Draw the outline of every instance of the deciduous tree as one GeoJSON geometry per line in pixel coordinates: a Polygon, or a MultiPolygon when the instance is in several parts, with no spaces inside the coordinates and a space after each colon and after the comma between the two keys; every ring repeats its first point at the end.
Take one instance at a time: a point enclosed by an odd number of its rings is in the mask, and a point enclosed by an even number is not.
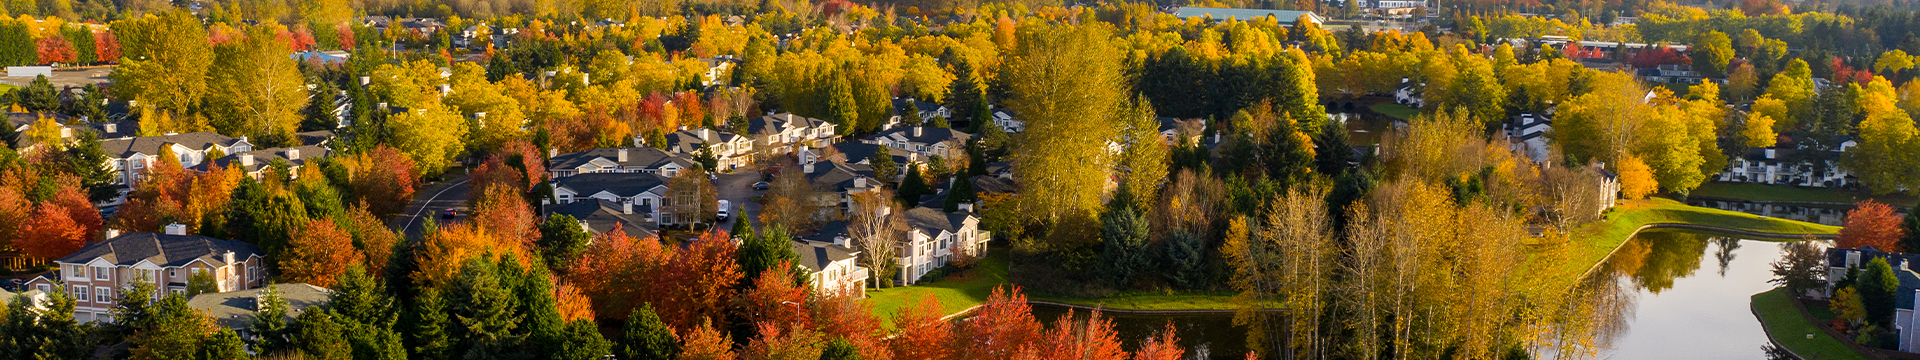
{"type": "Polygon", "coordinates": [[[308,221],[291,235],[288,248],[279,264],[279,274],[284,281],[305,283],[325,288],[332,288],[338,278],[349,267],[363,262],[364,256],[354,247],[352,235],[335,225],[331,220],[316,219],[308,221]]]}
{"type": "Polygon", "coordinates": [[[1102,204],[1103,186],[1114,163],[1106,147],[1116,131],[1111,116],[1124,99],[1125,87],[1118,55],[1112,53],[1109,31],[1104,26],[1035,25],[1020,28],[1019,40],[1003,69],[1002,79],[1009,89],[1008,107],[1028,120],[1024,136],[1048,141],[1027,143],[1017,149],[1014,160],[1020,170],[1024,208],[1039,218],[1055,218],[1072,214],[1090,214],[1102,204]]]}
{"type": "Polygon", "coordinates": [[[1869,199],[1856,204],[1855,208],[1847,213],[1845,224],[1835,242],[1836,247],[1853,249],[1865,246],[1871,246],[1882,251],[1903,252],[1899,242],[1904,235],[1902,221],[1889,206],[1869,199]]]}

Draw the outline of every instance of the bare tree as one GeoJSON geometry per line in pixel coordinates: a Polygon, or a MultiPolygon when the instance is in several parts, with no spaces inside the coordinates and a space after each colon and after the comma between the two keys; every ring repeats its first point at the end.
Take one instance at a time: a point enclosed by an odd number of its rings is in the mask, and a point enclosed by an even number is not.
{"type": "Polygon", "coordinates": [[[848,229],[849,236],[853,238],[861,252],[860,262],[870,270],[877,280],[876,285],[886,287],[892,286],[893,276],[898,270],[896,251],[904,224],[899,212],[892,210],[894,194],[884,189],[854,194],[848,229]]]}
{"type": "Polygon", "coordinates": [[[668,191],[672,204],[668,209],[674,220],[686,224],[691,228],[701,224],[707,224],[717,216],[717,195],[716,190],[706,177],[704,170],[697,167],[692,171],[682,171],[676,176],[669,180],[668,191]]]}
{"type": "Polygon", "coordinates": [[[1541,171],[1541,185],[1537,188],[1542,191],[1541,197],[1548,200],[1545,217],[1560,229],[1565,230],[1597,219],[1601,208],[1600,180],[1596,171],[1586,167],[1579,168],[1551,167],[1541,171]]]}
{"type": "Polygon", "coordinates": [[[820,212],[822,192],[814,188],[799,168],[787,167],[770,183],[770,188],[763,198],[764,203],[760,213],[760,222],[766,226],[778,225],[791,230],[809,229],[820,212]]]}

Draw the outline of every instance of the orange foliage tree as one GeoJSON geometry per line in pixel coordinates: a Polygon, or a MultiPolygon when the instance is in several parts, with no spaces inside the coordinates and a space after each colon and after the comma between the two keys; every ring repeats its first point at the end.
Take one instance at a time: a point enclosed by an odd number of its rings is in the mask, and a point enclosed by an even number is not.
{"type": "Polygon", "coordinates": [[[36,49],[38,63],[42,65],[48,65],[56,63],[72,63],[77,57],[77,53],[72,44],[63,36],[47,36],[36,41],[36,49]]]}
{"type": "Polygon", "coordinates": [[[54,259],[70,254],[82,248],[87,238],[87,231],[71,218],[66,212],[51,206],[42,206],[34,211],[33,215],[23,226],[23,236],[14,245],[30,256],[45,259],[54,259]]]}
{"type": "Polygon", "coordinates": [[[0,248],[9,246],[22,234],[22,230],[34,209],[22,193],[10,186],[0,186],[0,248]]]}
{"type": "Polygon", "coordinates": [[[284,281],[305,283],[324,288],[331,288],[340,274],[343,274],[350,265],[362,263],[364,257],[354,247],[351,235],[330,221],[317,219],[307,221],[300,229],[292,234],[288,245],[287,257],[279,260],[279,272],[284,281]]]}
{"type": "Polygon", "coordinates": [[[369,211],[364,201],[348,209],[346,216],[346,224],[352,230],[354,243],[363,255],[366,268],[370,274],[381,277],[384,273],[384,268],[394,253],[394,247],[400,240],[399,234],[389,229],[383,221],[369,211]]]}
{"type": "Polygon", "coordinates": [[[952,355],[965,359],[999,359],[1012,358],[1020,349],[1034,345],[1042,326],[1033,316],[1025,297],[1017,287],[1010,289],[1002,287],[994,290],[986,302],[977,310],[974,318],[960,325],[953,334],[950,341],[952,355]]]}
{"type": "Polygon", "coordinates": [[[1074,314],[1072,310],[1055,321],[1052,329],[1041,336],[1032,346],[1024,348],[1016,358],[1031,359],[1123,360],[1127,360],[1128,354],[1122,349],[1111,320],[1103,317],[1095,310],[1084,323],[1076,323],[1074,314]]]}
{"type": "Polygon", "coordinates": [[[395,214],[401,211],[413,198],[418,179],[414,162],[402,152],[385,145],[380,145],[369,151],[344,159],[342,163],[349,168],[351,175],[350,181],[354,196],[367,204],[371,212],[377,215],[395,214]]]}
{"type": "Polygon", "coordinates": [[[537,220],[523,197],[510,186],[490,186],[476,197],[477,201],[473,208],[472,221],[492,236],[503,242],[519,242],[521,246],[530,248],[540,235],[537,228],[537,220]]]}
{"type": "MultiPolygon", "coordinates": [[[[857,296],[830,296],[822,298],[816,298],[811,307],[811,324],[827,338],[842,338],[855,346],[863,359],[892,359],[891,350],[884,338],[887,334],[881,329],[881,319],[875,315],[870,304],[857,296]]],[[[937,341],[923,344],[941,344],[937,341]]],[[[941,346],[927,346],[937,348],[941,346]]]]}
{"type": "Polygon", "coordinates": [[[1146,339],[1132,356],[1132,360],[1180,360],[1184,358],[1185,350],[1179,347],[1179,340],[1171,323],[1157,336],[1146,339]]]}
{"type": "Polygon", "coordinates": [[[928,346],[928,344],[946,344],[952,332],[952,323],[942,319],[944,313],[935,297],[931,294],[927,294],[918,301],[905,307],[894,316],[893,323],[899,333],[887,342],[894,360],[940,360],[950,358],[949,348],[944,346],[928,346]]]}
{"type": "Polygon", "coordinates": [[[556,308],[564,320],[568,322],[579,320],[585,320],[590,321],[594,320],[594,313],[590,299],[580,292],[579,289],[562,281],[555,286],[556,308]]]}
{"type": "MultiPolygon", "coordinates": [[[[751,323],[765,323],[802,326],[807,319],[802,316],[801,307],[807,300],[808,289],[797,285],[791,271],[763,271],[753,283],[753,287],[740,295],[742,299],[741,308],[745,320],[751,323]]],[[[781,269],[788,269],[794,266],[791,262],[783,261],[774,268],[781,269]]]]}
{"type": "Polygon", "coordinates": [[[656,238],[634,239],[626,235],[619,224],[614,229],[601,234],[581,257],[572,264],[567,274],[567,282],[586,296],[592,304],[595,313],[616,319],[623,319],[640,303],[651,302],[650,283],[672,257],[671,250],[663,246],[656,238]]]}
{"type": "Polygon", "coordinates": [[[1870,246],[1883,251],[1902,252],[1899,241],[1906,233],[1902,226],[1903,220],[1888,206],[1869,199],[1858,203],[1855,209],[1847,213],[1844,226],[1839,233],[1835,245],[1841,248],[1858,248],[1862,246],[1870,246]]]}
{"type": "Polygon", "coordinates": [[[691,328],[706,319],[717,321],[722,318],[727,302],[732,298],[735,285],[742,279],[743,275],[735,258],[737,250],[726,231],[712,231],[701,236],[666,263],[662,273],[651,283],[653,292],[659,299],[653,303],[664,323],[677,329],[691,328]]]}
{"type": "Polygon", "coordinates": [[[715,329],[710,321],[702,321],[699,325],[681,335],[682,341],[682,348],[678,360],[732,360],[736,358],[731,346],[731,340],[724,334],[715,329]]]}
{"type": "Polygon", "coordinates": [[[511,255],[518,259],[532,259],[528,250],[519,241],[503,241],[489,234],[480,227],[469,224],[455,224],[440,227],[437,232],[425,236],[419,251],[419,264],[414,277],[417,284],[424,286],[438,286],[454,278],[465,264],[465,260],[480,254],[511,255]]]}

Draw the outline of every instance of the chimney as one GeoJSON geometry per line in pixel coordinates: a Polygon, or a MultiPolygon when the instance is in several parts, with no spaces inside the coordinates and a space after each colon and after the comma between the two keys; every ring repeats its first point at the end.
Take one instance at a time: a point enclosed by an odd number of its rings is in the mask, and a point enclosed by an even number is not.
{"type": "Polygon", "coordinates": [[[628,161],[628,150],[623,148],[617,150],[617,162],[624,163],[628,161]]]}
{"type": "Polygon", "coordinates": [[[72,128],[62,127],[60,130],[61,137],[63,138],[72,137],[72,128]]]}
{"type": "Polygon", "coordinates": [[[450,85],[444,84],[440,84],[438,88],[442,96],[446,96],[450,94],[451,90],[450,85]]]}
{"type": "Polygon", "coordinates": [[[222,255],[223,259],[226,263],[231,264],[236,262],[236,254],[231,251],[225,251],[222,255]]]}
{"type": "Polygon", "coordinates": [[[706,128],[701,128],[698,133],[700,140],[705,141],[710,141],[711,139],[710,130],[706,128]]]}
{"type": "Polygon", "coordinates": [[[388,103],[386,102],[380,102],[376,104],[377,109],[382,110],[386,110],[388,107],[388,103]]]}
{"type": "Polygon", "coordinates": [[[833,243],[840,246],[845,247],[851,248],[850,239],[844,236],[837,236],[833,238],[833,243]]]}
{"type": "Polygon", "coordinates": [[[629,214],[629,215],[633,213],[633,205],[631,201],[627,202],[622,202],[622,213],[625,214],[629,214]]]}
{"type": "Polygon", "coordinates": [[[814,172],[814,164],[806,164],[804,165],[803,166],[803,173],[808,174],[810,174],[814,172]]]}
{"type": "Polygon", "coordinates": [[[550,148],[549,151],[549,158],[553,157],[557,157],[558,153],[558,149],[556,148],[550,148]]]}
{"type": "Polygon", "coordinates": [[[128,103],[129,108],[135,108],[139,107],[139,105],[138,100],[129,100],[128,103]]]}
{"type": "Polygon", "coordinates": [[[912,128],[912,133],[914,137],[919,137],[923,136],[923,127],[919,126],[916,126],[912,128]]]}
{"type": "Polygon", "coordinates": [[[253,166],[255,163],[255,157],[251,154],[240,154],[239,159],[240,163],[244,166],[253,166]]]}
{"type": "Polygon", "coordinates": [[[118,229],[113,229],[109,228],[111,229],[106,229],[105,235],[106,239],[111,239],[119,237],[122,232],[118,229]]]}
{"type": "Polygon", "coordinates": [[[963,202],[958,205],[958,210],[962,212],[973,212],[973,204],[970,202],[963,202]]]}
{"type": "Polygon", "coordinates": [[[288,149],[286,152],[286,158],[289,160],[300,160],[300,151],[297,149],[288,149]]]}
{"type": "Polygon", "coordinates": [[[855,177],[854,180],[854,188],[861,188],[866,186],[866,177],[855,177]]]}
{"type": "Polygon", "coordinates": [[[1765,158],[1768,159],[1775,159],[1776,154],[1775,149],[1771,148],[1768,148],[1764,150],[1765,158]]]}
{"type": "Polygon", "coordinates": [[[359,78],[360,82],[360,85],[365,86],[369,85],[371,80],[372,79],[368,76],[363,76],[359,78]]]}
{"type": "Polygon", "coordinates": [[[586,232],[591,233],[592,231],[587,221],[581,220],[582,221],[578,221],[578,223],[581,229],[586,232]]]}
{"type": "Polygon", "coordinates": [[[109,134],[113,134],[117,133],[117,124],[113,123],[107,123],[103,125],[103,130],[109,134]]]}
{"type": "Polygon", "coordinates": [[[164,227],[164,233],[168,235],[186,235],[186,225],[177,223],[173,223],[168,225],[164,227]]]}

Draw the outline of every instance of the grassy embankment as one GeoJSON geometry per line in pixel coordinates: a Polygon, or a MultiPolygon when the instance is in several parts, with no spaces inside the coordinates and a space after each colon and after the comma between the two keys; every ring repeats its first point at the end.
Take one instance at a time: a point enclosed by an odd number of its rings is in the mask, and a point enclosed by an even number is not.
{"type": "Polygon", "coordinates": [[[1776,343],[1800,356],[1817,359],[1869,359],[1847,346],[1844,342],[1819,329],[1804,316],[1788,297],[1783,287],[1774,289],[1751,296],[1753,311],[1762,323],[1765,330],[1776,343]]]}
{"type": "MultiPolygon", "coordinates": [[[[1608,212],[1603,221],[1591,224],[1575,236],[1586,241],[1565,265],[1567,272],[1577,276],[1603,259],[1642,225],[1662,223],[1687,223],[1753,231],[1789,234],[1805,233],[1828,234],[1838,232],[1837,227],[1685,205],[1673,200],[1656,198],[1642,201],[1628,201],[1608,212]]],[[[883,318],[889,318],[902,308],[930,294],[937,299],[946,313],[957,312],[983,303],[996,286],[1009,284],[1007,254],[1003,251],[994,251],[977,267],[941,280],[917,284],[913,286],[871,290],[867,291],[874,313],[883,318]]],[[[1030,299],[1125,310],[1188,310],[1205,309],[1222,310],[1236,308],[1230,301],[1232,294],[1223,292],[1187,293],[1125,292],[1112,296],[1097,298],[1084,298],[1030,295],[1030,299]]]]}
{"type": "Polygon", "coordinates": [[[1418,115],[1420,111],[1419,110],[1402,105],[1390,103],[1383,103],[1370,106],[1369,109],[1375,112],[1404,120],[1409,120],[1418,115]]]}
{"type": "MultiPolygon", "coordinates": [[[[1652,224],[1673,223],[1703,225],[1730,229],[1781,234],[1832,234],[1838,232],[1839,227],[1762,216],[1738,212],[1685,205],[1674,200],[1662,198],[1625,201],[1606,213],[1602,220],[1588,225],[1574,234],[1574,240],[1581,245],[1575,248],[1571,258],[1564,264],[1566,272],[1577,276],[1596,265],[1627,240],[1640,227],[1652,224]]],[[[1789,237],[1780,240],[1793,240],[1789,237]]]]}
{"type": "Polygon", "coordinates": [[[1878,202],[1898,206],[1913,206],[1916,201],[1916,197],[1900,194],[1874,195],[1861,191],[1839,189],[1807,188],[1775,185],[1744,183],[1707,183],[1692,191],[1692,196],[1740,199],[1758,201],[1793,202],[1853,203],[1861,200],[1872,199],[1878,202]]]}

